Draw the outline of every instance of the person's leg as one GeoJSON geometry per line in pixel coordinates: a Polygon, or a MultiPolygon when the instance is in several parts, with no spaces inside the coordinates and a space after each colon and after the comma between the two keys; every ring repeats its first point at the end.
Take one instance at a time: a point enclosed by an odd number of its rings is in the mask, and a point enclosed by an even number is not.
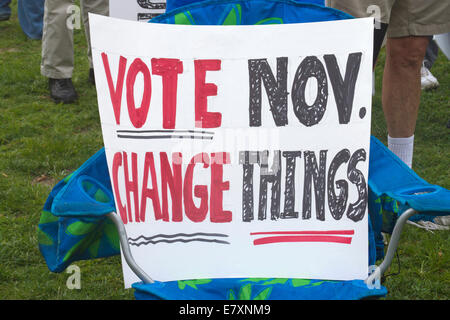
{"type": "Polygon", "coordinates": [[[437,58],[439,49],[437,43],[431,38],[433,38],[431,35],[430,40],[430,42],[426,50],[426,52],[424,62],[426,68],[430,70],[432,67],[437,58]]]}
{"type": "Polygon", "coordinates": [[[73,5],[73,0],[46,0],[44,8],[44,21],[42,41],[42,49],[41,74],[49,79],[50,95],[55,102],[59,102],[70,103],[75,101],[78,97],[71,80],[74,66],[73,35],[73,29],[66,23],[72,13],[69,6],[73,5]]]}
{"type": "Polygon", "coordinates": [[[429,43],[429,36],[448,29],[450,25],[448,21],[448,13],[450,13],[450,7],[449,3],[436,0],[396,0],[392,8],[387,35],[386,58],[383,82],[382,104],[388,131],[388,148],[409,166],[412,166],[415,127],[419,108],[421,91],[421,69],[426,49],[429,43]]]}
{"type": "Polygon", "coordinates": [[[0,0],[0,21],[4,21],[9,19],[11,14],[10,4],[11,0],[0,0]]]}
{"type": "Polygon", "coordinates": [[[374,35],[373,67],[375,68],[376,63],[385,38],[391,13],[391,10],[396,0],[326,0],[326,5],[333,8],[346,12],[355,17],[366,17],[371,16],[375,18],[374,35]]]}
{"type": "Polygon", "coordinates": [[[29,38],[34,39],[41,39],[42,37],[43,24],[44,8],[44,4],[45,0],[18,0],[18,12],[19,22],[21,26],[23,31],[29,38]]]}
{"type": "Polygon", "coordinates": [[[374,34],[374,43],[373,64],[373,68],[375,69],[379,54],[381,50],[386,34],[388,28],[388,24],[380,22],[379,24],[380,25],[375,27],[374,34]]]}
{"type": "MultiPolygon", "coordinates": [[[[395,0],[325,0],[326,6],[331,7],[346,12],[355,17],[363,17],[372,16],[375,18],[374,23],[374,32],[373,55],[373,70],[374,70],[387,32],[392,7],[394,4],[395,0]]],[[[372,95],[375,95],[375,70],[373,72],[372,95]]]]}
{"type": "MultiPolygon", "coordinates": [[[[388,131],[389,138],[397,138],[410,139],[404,143],[413,144],[413,140],[421,94],[420,71],[429,39],[428,37],[422,37],[408,36],[410,37],[392,38],[388,38],[386,45],[386,59],[383,80],[382,103],[388,131]]],[[[407,152],[393,150],[407,165],[411,166],[412,162],[412,147],[411,150],[407,152]]],[[[392,148],[401,147],[401,140],[394,140],[392,143],[392,148]]]]}
{"type": "Polygon", "coordinates": [[[73,30],[67,26],[67,20],[71,14],[69,6],[73,4],[72,0],[46,0],[44,10],[44,21],[42,43],[42,52],[41,71],[42,75],[48,78],[60,79],[71,78],[72,76],[74,65],[73,40],[73,30]]]}
{"type": "Polygon", "coordinates": [[[81,0],[82,8],[83,23],[84,23],[86,37],[88,49],[88,56],[90,68],[89,77],[89,81],[94,84],[95,82],[93,70],[92,56],[92,52],[90,38],[90,30],[89,26],[88,13],[93,13],[108,16],[109,14],[109,0],[81,0]]]}

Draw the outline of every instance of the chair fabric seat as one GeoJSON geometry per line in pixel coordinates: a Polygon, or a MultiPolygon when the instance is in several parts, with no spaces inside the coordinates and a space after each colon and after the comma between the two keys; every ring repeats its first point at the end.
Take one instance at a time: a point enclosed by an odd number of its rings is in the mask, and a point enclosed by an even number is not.
{"type": "Polygon", "coordinates": [[[152,284],[145,284],[141,282],[133,284],[135,291],[135,296],[137,300],[355,300],[382,297],[387,294],[386,288],[382,286],[370,288],[361,280],[343,281],[335,281],[300,279],[270,278],[265,279],[251,278],[247,279],[243,278],[231,279],[203,279],[180,281],[160,282],[156,282],[152,284]]]}
{"type": "Polygon", "coordinates": [[[311,3],[303,3],[290,0],[253,0],[249,1],[241,0],[207,0],[180,7],[150,20],[151,23],[179,24],[192,25],[249,25],[272,24],[300,23],[330,21],[349,19],[353,17],[341,11],[311,3]]]}

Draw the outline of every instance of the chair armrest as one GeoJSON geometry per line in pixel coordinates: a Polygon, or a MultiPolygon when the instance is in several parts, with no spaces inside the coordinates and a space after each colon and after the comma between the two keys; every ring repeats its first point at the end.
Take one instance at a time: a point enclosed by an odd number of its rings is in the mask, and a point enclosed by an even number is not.
{"type": "Polygon", "coordinates": [[[403,205],[414,209],[422,214],[441,215],[450,215],[450,191],[437,185],[433,185],[421,178],[378,140],[372,136],[371,141],[369,167],[369,186],[374,193],[379,196],[386,195],[398,201],[403,205]]]}
{"type": "Polygon", "coordinates": [[[124,225],[120,217],[114,212],[109,212],[108,216],[114,223],[116,225],[119,236],[122,252],[127,263],[131,270],[145,283],[154,283],[154,281],[138,266],[133,257],[129,246],[128,239],[124,225]]]}

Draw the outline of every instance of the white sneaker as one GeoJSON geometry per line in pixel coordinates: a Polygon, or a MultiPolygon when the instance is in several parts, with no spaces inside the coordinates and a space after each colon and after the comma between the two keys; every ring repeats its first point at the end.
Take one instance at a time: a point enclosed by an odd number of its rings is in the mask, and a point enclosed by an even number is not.
{"type": "Polygon", "coordinates": [[[419,228],[424,229],[432,233],[434,232],[432,231],[443,230],[450,230],[450,228],[449,226],[445,226],[431,222],[432,221],[418,221],[416,222],[410,221],[408,219],[407,224],[413,225],[419,228]]]}
{"type": "Polygon", "coordinates": [[[421,68],[421,86],[422,90],[430,90],[439,87],[439,83],[438,81],[428,69],[423,65],[421,68]]]}
{"type": "Polygon", "coordinates": [[[433,219],[433,222],[436,224],[443,226],[449,227],[450,225],[450,216],[448,215],[446,216],[438,216],[433,219]]]}
{"type": "Polygon", "coordinates": [[[446,216],[438,216],[433,219],[433,221],[425,221],[419,220],[421,221],[413,222],[408,220],[407,223],[426,230],[432,232],[432,230],[450,230],[450,216],[448,215],[446,216]]]}

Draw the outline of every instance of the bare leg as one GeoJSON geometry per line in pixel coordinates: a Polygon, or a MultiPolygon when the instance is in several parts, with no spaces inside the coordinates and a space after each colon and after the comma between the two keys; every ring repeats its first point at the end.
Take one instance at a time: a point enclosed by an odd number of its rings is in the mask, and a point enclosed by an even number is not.
{"type": "Polygon", "coordinates": [[[420,70],[429,41],[429,37],[404,37],[402,38],[388,38],[386,45],[386,61],[384,70],[382,100],[383,108],[388,130],[389,136],[396,138],[405,138],[414,135],[421,93],[420,74],[420,70]]]}

